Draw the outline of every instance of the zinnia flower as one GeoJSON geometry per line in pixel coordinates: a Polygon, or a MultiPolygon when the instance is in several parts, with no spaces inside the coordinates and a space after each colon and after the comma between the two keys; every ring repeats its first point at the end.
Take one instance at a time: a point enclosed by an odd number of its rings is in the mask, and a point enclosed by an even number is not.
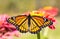
{"type": "Polygon", "coordinates": [[[49,28],[51,29],[55,29],[55,25],[54,27],[55,24],[54,24],[56,21],[56,19],[54,18],[58,13],[58,8],[49,6],[47,6],[41,9],[44,11],[45,11],[45,17],[49,19],[50,20],[52,20],[53,24],[53,25],[50,25],[49,28]]]}
{"type": "Polygon", "coordinates": [[[35,11],[33,11],[29,14],[34,15],[41,16],[45,17],[53,22],[53,25],[47,26],[51,29],[55,29],[54,22],[56,22],[55,18],[53,17],[56,16],[58,13],[57,14],[58,10],[58,9],[54,7],[52,7],[48,6],[50,7],[45,7],[35,11]]]}
{"type": "Polygon", "coordinates": [[[19,37],[20,34],[19,33],[16,29],[15,26],[14,27],[11,23],[10,25],[6,20],[10,17],[9,16],[5,14],[1,14],[3,15],[0,15],[0,39],[13,39],[13,36],[19,37]]]}

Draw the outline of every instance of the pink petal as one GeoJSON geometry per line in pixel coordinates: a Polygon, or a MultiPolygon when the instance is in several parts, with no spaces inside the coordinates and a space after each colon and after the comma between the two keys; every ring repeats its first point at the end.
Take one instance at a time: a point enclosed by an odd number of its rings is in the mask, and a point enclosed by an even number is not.
{"type": "Polygon", "coordinates": [[[47,18],[50,20],[54,22],[55,22],[55,19],[53,18],[47,18]]]}
{"type": "Polygon", "coordinates": [[[56,20],[51,20],[54,22],[56,22],[56,20]]]}
{"type": "Polygon", "coordinates": [[[47,19],[52,20],[54,18],[49,18],[47,19]]]}
{"type": "Polygon", "coordinates": [[[17,37],[20,37],[20,32],[19,31],[15,31],[11,33],[13,34],[13,35],[17,37]]]}
{"type": "Polygon", "coordinates": [[[6,36],[11,36],[11,32],[7,32],[3,35],[6,36]]]}
{"type": "Polygon", "coordinates": [[[3,39],[1,36],[0,39],[3,39]]]}
{"type": "Polygon", "coordinates": [[[48,15],[44,17],[48,18],[50,16],[48,15]]]}
{"type": "Polygon", "coordinates": [[[2,33],[0,33],[0,37],[2,37],[2,33]]]}
{"type": "Polygon", "coordinates": [[[4,31],[5,29],[6,28],[1,28],[0,31],[4,31]]]}
{"type": "Polygon", "coordinates": [[[5,39],[13,39],[13,36],[7,36],[3,35],[2,38],[5,39]]]}
{"type": "Polygon", "coordinates": [[[55,26],[54,25],[50,25],[49,28],[53,30],[55,29],[55,26]]]}
{"type": "Polygon", "coordinates": [[[52,15],[52,16],[56,16],[58,13],[58,9],[54,7],[53,7],[50,9],[45,10],[47,15],[48,13],[52,15]]]}

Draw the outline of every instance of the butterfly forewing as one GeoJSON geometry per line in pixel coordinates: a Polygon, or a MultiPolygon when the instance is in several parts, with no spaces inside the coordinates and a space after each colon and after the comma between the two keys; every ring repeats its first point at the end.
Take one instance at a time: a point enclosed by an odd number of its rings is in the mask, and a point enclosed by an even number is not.
{"type": "Polygon", "coordinates": [[[26,15],[22,15],[20,16],[16,16],[15,19],[16,24],[19,25],[23,23],[27,18],[26,15]]]}
{"type": "Polygon", "coordinates": [[[37,16],[33,16],[32,18],[36,23],[36,25],[37,23],[39,27],[42,27],[44,24],[44,18],[42,17],[37,16]]]}

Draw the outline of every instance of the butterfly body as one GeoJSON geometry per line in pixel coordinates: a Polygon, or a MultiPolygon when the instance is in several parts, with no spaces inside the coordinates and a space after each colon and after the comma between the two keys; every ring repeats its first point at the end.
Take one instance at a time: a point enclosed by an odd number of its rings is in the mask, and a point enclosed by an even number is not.
{"type": "Polygon", "coordinates": [[[18,28],[16,29],[23,33],[25,33],[29,31],[29,32],[34,34],[38,33],[41,29],[45,27],[53,24],[54,23],[50,20],[44,17],[36,16],[31,16],[30,13],[27,17],[27,15],[20,15],[9,18],[7,21],[12,24],[16,26],[14,27],[18,28]]]}
{"type": "Polygon", "coordinates": [[[30,23],[31,21],[30,22],[31,16],[29,14],[28,19],[28,27],[30,27],[30,23]]]}

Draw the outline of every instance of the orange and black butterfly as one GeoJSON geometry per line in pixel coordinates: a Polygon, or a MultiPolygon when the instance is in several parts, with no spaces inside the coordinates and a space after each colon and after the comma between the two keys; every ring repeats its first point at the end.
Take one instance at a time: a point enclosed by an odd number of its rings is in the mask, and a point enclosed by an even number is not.
{"type": "Polygon", "coordinates": [[[27,15],[20,15],[9,18],[7,21],[12,24],[16,26],[14,27],[18,28],[16,29],[23,33],[25,33],[29,31],[29,32],[34,34],[38,33],[41,29],[47,26],[49,26],[53,24],[54,23],[50,20],[44,17],[36,16],[31,16],[30,13],[27,17],[27,15]]]}

